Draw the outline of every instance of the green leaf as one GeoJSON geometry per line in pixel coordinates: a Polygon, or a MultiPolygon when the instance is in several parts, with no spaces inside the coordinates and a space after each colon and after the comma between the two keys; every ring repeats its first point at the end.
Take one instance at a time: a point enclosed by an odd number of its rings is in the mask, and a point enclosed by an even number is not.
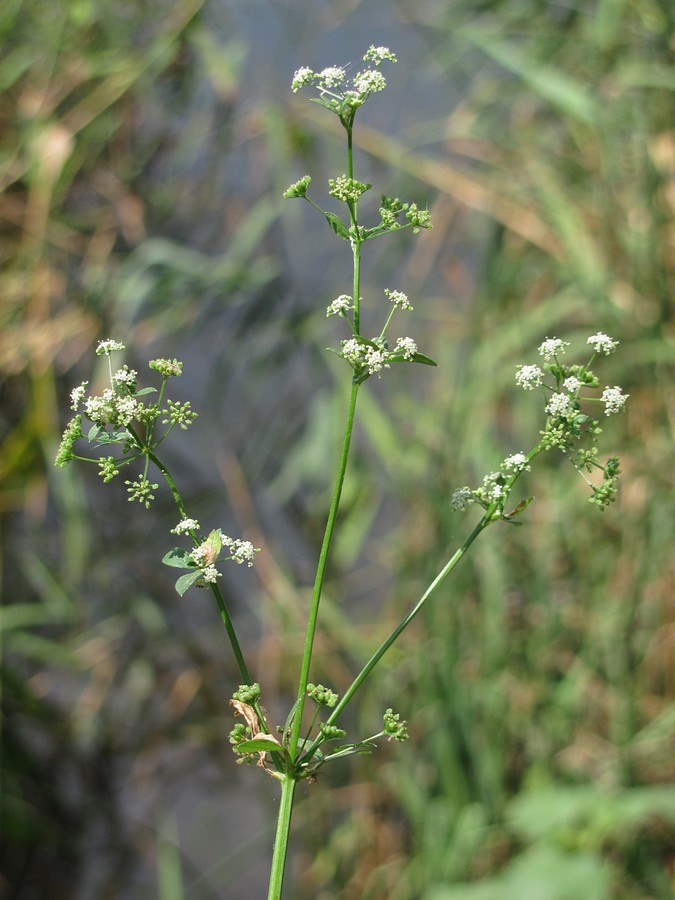
{"type": "MultiPolygon", "coordinates": [[[[521,501],[510,513],[504,513],[502,518],[508,521],[513,519],[524,511],[531,503],[535,498],[531,496],[521,501]]],[[[512,524],[523,524],[518,522],[512,522],[512,524]]]]}
{"type": "Polygon", "coordinates": [[[178,594],[182,597],[189,588],[199,579],[201,573],[198,569],[198,571],[188,573],[180,577],[175,584],[175,588],[178,594]]]}
{"type": "Polygon", "coordinates": [[[324,214],[332,230],[339,236],[346,240],[349,240],[349,232],[340,218],[335,214],[330,212],[324,211],[324,214]]]}
{"type": "Polygon", "coordinates": [[[207,556],[209,560],[216,560],[220,553],[222,546],[221,534],[222,535],[220,528],[211,531],[207,538],[202,544],[207,548],[207,556]]]}
{"type": "Polygon", "coordinates": [[[429,357],[423,354],[419,353],[415,353],[413,356],[411,361],[419,363],[430,366],[436,367],[439,365],[429,357]]]}
{"type": "Polygon", "coordinates": [[[276,741],[272,739],[260,738],[244,741],[237,744],[233,747],[234,751],[240,753],[262,752],[279,753],[286,753],[286,750],[276,741]]]}
{"type": "Polygon", "coordinates": [[[310,102],[315,103],[337,114],[339,110],[340,105],[334,100],[326,100],[322,98],[310,98],[310,102]]]}
{"type": "Polygon", "coordinates": [[[174,548],[165,554],[162,560],[162,563],[168,566],[179,568],[194,568],[195,564],[188,552],[180,548],[174,548]]]}
{"type": "Polygon", "coordinates": [[[152,393],[156,393],[157,389],[153,387],[146,387],[135,392],[134,396],[136,397],[152,393]]]}

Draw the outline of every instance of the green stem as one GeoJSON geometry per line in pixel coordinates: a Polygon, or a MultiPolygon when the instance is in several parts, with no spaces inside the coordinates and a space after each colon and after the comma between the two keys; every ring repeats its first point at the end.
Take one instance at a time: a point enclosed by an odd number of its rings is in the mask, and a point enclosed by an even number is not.
{"type": "Polygon", "coordinates": [[[323,585],[326,572],[329,552],[338,512],[349,453],[359,386],[353,383],[351,394],[342,448],[333,495],[319,558],[310,607],[298,689],[298,703],[293,722],[289,744],[289,756],[295,761],[299,741],[314,640],[323,585]]]}
{"type": "MultiPolygon", "coordinates": [[[[210,587],[218,606],[221,618],[226,629],[242,680],[246,684],[252,684],[253,682],[245,661],[229,612],[218,584],[212,583],[210,587]]],[[[170,489],[182,519],[188,518],[187,511],[173,477],[168,469],[164,464],[152,451],[148,451],[147,456],[153,462],[163,475],[170,489]]]]}
{"type": "Polygon", "coordinates": [[[282,791],[278,816],[268,894],[268,900],[280,900],[282,892],[286,858],[288,846],[293,805],[293,800],[296,782],[294,775],[284,775],[281,780],[282,791]]]}
{"type": "Polygon", "coordinates": [[[356,335],[360,335],[360,299],[359,295],[360,291],[360,255],[361,246],[359,241],[355,238],[352,243],[353,253],[353,299],[354,305],[353,326],[353,330],[356,335]]]}
{"type": "MultiPolygon", "coordinates": [[[[490,507],[468,537],[430,584],[412,609],[401,621],[370,658],[344,694],[326,721],[326,724],[334,724],[357,691],[387,651],[420,611],[434,592],[459,563],[471,545],[485,528],[491,523],[494,508],[490,507]]],[[[308,749],[305,759],[311,757],[318,746],[319,738],[308,749]]]]}

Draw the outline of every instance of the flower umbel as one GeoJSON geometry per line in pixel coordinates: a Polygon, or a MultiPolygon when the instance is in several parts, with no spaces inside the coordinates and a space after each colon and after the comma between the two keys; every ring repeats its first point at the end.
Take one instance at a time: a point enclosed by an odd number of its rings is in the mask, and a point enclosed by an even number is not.
{"type": "Polygon", "coordinates": [[[532,460],[541,452],[555,448],[562,451],[587,483],[592,492],[591,501],[602,509],[615,499],[618,477],[618,460],[609,460],[604,467],[598,461],[597,440],[602,430],[597,419],[586,413],[583,404],[603,403],[606,417],[623,409],[628,398],[618,386],[604,388],[601,398],[581,395],[584,389],[596,389],[599,383],[589,366],[597,352],[607,356],[619,343],[603,333],[598,333],[587,340],[595,352],[587,366],[561,364],[559,360],[570,344],[558,338],[547,338],[538,348],[545,361],[544,370],[535,365],[518,365],[515,382],[528,391],[540,386],[546,394],[545,411],[547,418],[545,427],[540,433],[541,441],[527,454],[519,452],[506,458],[500,466],[500,471],[486,475],[481,486],[474,490],[464,486],[452,492],[451,503],[453,509],[462,510],[475,501],[491,513],[493,519],[501,518],[511,522],[528,505],[532,498],[523,501],[510,513],[505,513],[505,503],[520,475],[530,470],[532,460]],[[603,483],[599,486],[592,484],[583,473],[597,471],[603,472],[603,483]],[[590,441],[590,448],[579,447],[582,441],[590,441]],[[545,383],[547,372],[552,383],[545,383]]]}
{"type": "Polygon", "coordinates": [[[605,388],[601,398],[605,406],[605,415],[608,416],[617,413],[623,409],[625,405],[629,395],[623,394],[622,389],[617,386],[605,388]]]}

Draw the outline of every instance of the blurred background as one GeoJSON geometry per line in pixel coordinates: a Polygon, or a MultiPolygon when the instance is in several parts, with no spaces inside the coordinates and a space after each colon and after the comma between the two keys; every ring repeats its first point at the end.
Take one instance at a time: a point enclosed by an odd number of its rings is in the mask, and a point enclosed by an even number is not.
{"type": "Polygon", "coordinates": [[[294,690],[306,606],[332,486],[332,469],[349,391],[344,364],[323,349],[346,336],[324,306],[351,287],[350,252],[305,204],[280,199],[287,184],[310,172],[318,202],[325,200],[325,179],[344,172],[344,147],[333,116],[289,90],[294,69],[358,62],[370,44],[391,46],[400,62],[385,70],[390,86],[357,116],[355,177],[432,210],[434,230],[365,245],[364,296],[403,289],[416,307],[406,329],[440,368],[396,367],[364,388],[340,531],[333,556],[313,677],[340,691],[468,532],[479,513],[452,513],[449,494],[536,441],[541,422],[538,399],[514,388],[514,371],[547,335],[581,343],[600,330],[622,341],[618,353],[601,364],[600,379],[631,394],[626,413],[608,420],[600,448],[622,458],[623,486],[617,504],[600,513],[571,467],[552,454],[522,482],[535,499],[520,528],[493,527],[379,668],[349,718],[350,738],[373,734],[390,704],[408,720],[412,740],[336,766],[298,794],[288,878],[288,897],[415,900],[667,900],[675,886],[675,682],[674,323],[671,303],[675,241],[674,13],[668,0],[311,0],[60,0],[7,0],[0,6],[0,323],[0,523],[2,546],[2,748],[0,897],[27,900],[238,900],[265,896],[278,790],[272,779],[235,764],[227,737],[233,723],[228,700],[240,680],[209,594],[193,590],[180,600],[160,559],[173,543],[174,507],[164,487],[150,511],[127,503],[123,484],[102,485],[94,467],[51,465],[69,413],[69,390],[97,372],[93,348],[104,337],[126,342],[126,361],[145,378],[148,358],[177,356],[186,367],[173,392],[201,413],[194,428],[167,441],[165,453],[193,516],[264,548],[253,571],[231,566],[222,583],[272,721],[284,721],[294,690]]]}

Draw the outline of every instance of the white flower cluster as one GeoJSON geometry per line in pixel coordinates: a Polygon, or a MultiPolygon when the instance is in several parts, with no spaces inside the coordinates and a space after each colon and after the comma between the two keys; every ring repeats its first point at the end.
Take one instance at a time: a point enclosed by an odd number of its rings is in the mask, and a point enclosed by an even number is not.
{"type": "Polygon", "coordinates": [[[565,348],[571,345],[569,343],[557,338],[547,338],[540,346],[538,350],[539,354],[543,357],[546,362],[553,362],[557,356],[562,356],[565,352],[565,348]]]}
{"type": "Polygon", "coordinates": [[[614,340],[602,332],[600,332],[587,338],[587,343],[592,346],[596,353],[601,353],[608,355],[615,350],[619,343],[618,341],[614,340]]]}
{"type": "Polygon", "coordinates": [[[394,305],[396,307],[401,309],[411,311],[413,307],[405,293],[395,290],[383,289],[386,295],[394,305]]]}
{"type": "Polygon", "coordinates": [[[215,565],[209,564],[202,569],[202,578],[204,583],[216,583],[217,578],[221,576],[221,574],[218,570],[215,565]]]}
{"type": "Polygon", "coordinates": [[[528,471],[532,468],[528,463],[527,457],[523,452],[518,452],[506,458],[502,464],[502,468],[507,471],[528,471]]]}
{"type": "Polygon", "coordinates": [[[246,563],[249,568],[253,565],[255,554],[260,552],[260,548],[255,548],[250,541],[238,539],[232,539],[225,535],[222,535],[222,544],[228,548],[231,554],[231,559],[238,564],[242,564],[246,563]]]}
{"type": "Polygon", "coordinates": [[[525,390],[532,390],[542,385],[542,381],[544,373],[537,365],[519,365],[516,374],[516,383],[525,390]]]}
{"type": "Polygon", "coordinates": [[[568,393],[554,393],[550,398],[548,403],[545,408],[545,412],[553,419],[567,419],[575,414],[576,408],[573,400],[568,393]]]}
{"type": "Polygon", "coordinates": [[[382,73],[375,69],[368,69],[357,74],[353,81],[353,86],[357,93],[363,95],[383,90],[386,86],[386,81],[382,73]]]}
{"type": "Polygon", "coordinates": [[[105,355],[109,356],[114,351],[124,350],[125,346],[124,344],[111,339],[107,339],[99,342],[96,351],[96,355],[105,355]]]}
{"type": "Polygon", "coordinates": [[[389,359],[412,361],[418,350],[416,342],[410,337],[397,338],[395,347],[391,351],[362,342],[355,338],[342,341],[342,346],[341,356],[345,359],[356,369],[366,369],[369,375],[377,374],[379,378],[383,369],[390,368],[389,359]]]}
{"type": "Polygon", "coordinates": [[[383,61],[397,62],[396,57],[387,47],[376,47],[372,45],[363,57],[363,61],[372,63],[375,68],[368,68],[356,73],[349,87],[345,89],[347,75],[346,66],[329,66],[317,72],[308,67],[302,67],[296,70],[292,78],[291,87],[294,94],[307,85],[312,85],[318,89],[323,96],[327,96],[335,101],[336,112],[339,106],[346,101],[355,107],[361,105],[370,94],[383,90],[386,86],[386,81],[379,68],[383,61]]]}
{"type": "Polygon", "coordinates": [[[466,486],[456,489],[451,496],[451,506],[453,510],[464,511],[470,504],[477,502],[485,508],[495,501],[503,502],[507,498],[515,478],[519,473],[530,470],[528,458],[523,452],[517,452],[504,459],[498,471],[491,472],[484,477],[481,486],[474,491],[466,486]]]}
{"type": "Polygon", "coordinates": [[[381,378],[381,372],[383,368],[391,368],[386,361],[387,355],[385,351],[369,346],[365,348],[365,354],[364,363],[368,370],[369,374],[376,374],[381,378]]]}
{"type": "Polygon", "coordinates": [[[601,399],[605,406],[605,415],[608,416],[617,413],[623,409],[627,400],[629,395],[623,394],[622,389],[618,386],[604,388],[601,399]]]}
{"type": "Polygon", "coordinates": [[[89,396],[84,403],[84,413],[95,425],[104,426],[108,424],[115,426],[126,426],[140,414],[141,406],[136,399],[127,395],[121,395],[111,388],[107,388],[102,395],[89,396]]]}
{"type": "Polygon", "coordinates": [[[383,368],[389,368],[389,364],[386,361],[386,352],[382,350],[363,343],[354,338],[342,342],[342,355],[354,368],[367,368],[369,374],[380,374],[383,368]]]}
{"type": "MultiPolygon", "coordinates": [[[[135,419],[140,419],[146,408],[133,395],[136,389],[137,372],[125,365],[111,375],[111,387],[104,390],[102,394],[87,396],[86,388],[89,382],[85,381],[70,392],[71,409],[75,411],[82,405],[84,413],[91,422],[101,427],[109,425],[115,427],[126,427],[135,419]]],[[[125,344],[112,340],[100,341],[95,354],[109,356],[112,352],[125,349],[125,344]]]]}
{"type": "Polygon", "coordinates": [[[180,521],[171,531],[172,534],[181,535],[193,531],[199,530],[200,526],[198,521],[192,518],[187,518],[180,521]]]}
{"type": "Polygon", "coordinates": [[[455,489],[452,494],[451,499],[451,507],[457,511],[464,511],[470,503],[474,503],[473,491],[467,486],[455,489]]]}
{"type": "Polygon", "coordinates": [[[396,347],[393,353],[402,352],[404,360],[413,360],[414,355],[418,352],[418,348],[416,342],[410,337],[397,338],[396,347]]]}
{"type": "Polygon", "coordinates": [[[84,381],[81,385],[73,389],[70,394],[71,402],[71,409],[76,412],[86,393],[86,386],[88,385],[89,381],[84,381]]]}
{"type": "MultiPolygon", "coordinates": [[[[562,368],[563,376],[557,362],[558,357],[562,356],[569,343],[557,338],[548,338],[539,346],[539,353],[550,364],[544,367],[556,374],[557,384],[565,390],[554,391],[549,398],[545,410],[552,419],[572,421],[578,412],[578,393],[584,384],[593,386],[597,386],[597,380],[589,379],[591,372],[585,371],[585,381],[573,374],[568,374],[564,377],[565,367],[562,368]]],[[[543,385],[544,371],[537,365],[518,365],[515,378],[516,383],[525,390],[532,390],[543,385]]],[[[611,415],[622,410],[628,398],[618,386],[605,388],[600,399],[605,404],[605,415],[611,415]]],[[[587,343],[593,348],[594,352],[610,355],[620,343],[601,331],[587,339],[587,343]]],[[[566,368],[568,373],[583,372],[580,366],[566,368]]],[[[597,398],[585,398],[592,400],[597,402],[597,398]]]]}
{"type": "Polygon", "coordinates": [[[341,294],[327,306],[327,317],[335,315],[343,316],[354,308],[353,299],[350,295],[341,294]]]}
{"type": "Polygon", "coordinates": [[[137,372],[130,369],[126,365],[115,372],[112,376],[112,384],[119,386],[123,385],[131,389],[135,389],[137,378],[137,372]]]}

